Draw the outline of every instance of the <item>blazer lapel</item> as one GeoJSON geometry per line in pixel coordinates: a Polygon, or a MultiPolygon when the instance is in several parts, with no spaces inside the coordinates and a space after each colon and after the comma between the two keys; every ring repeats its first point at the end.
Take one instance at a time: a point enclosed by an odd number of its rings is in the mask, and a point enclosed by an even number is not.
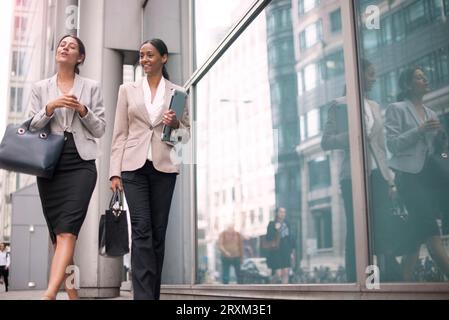
{"type": "MultiPolygon", "coordinates": [[[[84,82],[83,82],[81,77],[77,74],[75,74],[74,85],[73,84],[72,94],[76,96],[79,102],[80,101],[81,103],[81,99],[82,91],[84,86],[84,82]]],[[[75,115],[76,113],[73,109],[69,108],[67,108],[67,112],[66,114],[68,119],[70,119],[67,123],[71,126],[75,115]]]]}
{"type": "MultiPolygon", "coordinates": [[[[408,100],[405,100],[406,105],[409,112],[411,114],[417,125],[419,127],[423,121],[421,120],[416,112],[416,110],[412,103],[408,100]]],[[[426,114],[427,116],[427,111],[426,114]]]]}
{"type": "Polygon", "coordinates": [[[174,89],[173,84],[169,81],[167,79],[163,78],[163,79],[165,82],[165,89],[164,100],[164,104],[161,110],[161,112],[154,124],[155,127],[162,123],[163,116],[164,114],[168,109],[169,108],[172,91],[174,89]]]}
{"type": "Polygon", "coordinates": [[[134,85],[134,93],[133,95],[134,101],[140,113],[144,118],[149,125],[151,124],[149,114],[145,104],[142,82],[146,80],[146,78],[145,77],[140,80],[135,82],[134,81],[133,87],[134,85]]]}

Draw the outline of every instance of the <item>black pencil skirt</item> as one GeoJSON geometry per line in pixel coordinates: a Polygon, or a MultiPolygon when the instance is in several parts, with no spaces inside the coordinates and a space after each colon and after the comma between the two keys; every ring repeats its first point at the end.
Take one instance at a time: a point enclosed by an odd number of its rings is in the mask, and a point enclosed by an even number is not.
{"type": "Polygon", "coordinates": [[[81,158],[77,150],[72,134],[66,132],[64,148],[52,179],[37,178],[37,184],[44,214],[47,224],[52,242],[56,244],[56,235],[63,233],[69,233],[78,237],[79,232],[84,221],[92,194],[96,184],[97,174],[95,160],[86,161],[81,158]]]}

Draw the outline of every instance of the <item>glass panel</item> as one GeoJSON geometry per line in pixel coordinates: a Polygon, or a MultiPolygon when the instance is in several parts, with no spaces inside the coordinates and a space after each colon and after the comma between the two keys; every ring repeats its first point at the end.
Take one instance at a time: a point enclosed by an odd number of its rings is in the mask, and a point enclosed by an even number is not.
{"type": "Polygon", "coordinates": [[[198,283],[308,283],[355,282],[354,231],[352,212],[352,195],[344,72],[343,34],[332,33],[329,27],[320,28],[321,24],[329,26],[332,12],[338,12],[341,1],[326,1],[326,6],[316,7],[299,18],[294,2],[287,0],[273,1],[250,25],[196,86],[196,98],[198,161],[197,171],[198,245],[198,283]],[[326,48],[317,47],[302,53],[299,45],[293,45],[301,36],[309,26],[313,26],[311,42],[322,39],[327,43],[326,48]],[[285,19],[290,25],[275,23],[273,16],[283,11],[292,19],[285,19]]]}
{"type": "Polygon", "coordinates": [[[25,52],[21,51],[13,51],[12,53],[12,57],[11,76],[14,77],[22,77],[26,75],[25,68],[25,52]]]}
{"type": "Polygon", "coordinates": [[[386,282],[425,282],[449,280],[449,205],[447,194],[449,183],[449,166],[446,162],[448,149],[447,134],[449,127],[449,67],[448,63],[449,41],[446,22],[436,17],[445,17],[443,2],[431,0],[409,1],[366,0],[357,2],[358,28],[358,38],[387,39],[377,43],[362,40],[360,50],[360,74],[362,90],[366,155],[365,163],[368,183],[371,263],[380,268],[380,280],[386,282]],[[381,13],[380,29],[368,29],[366,21],[375,17],[368,17],[365,13],[367,5],[377,5],[381,13]],[[386,21],[392,21],[392,31],[384,29],[386,21]]]}
{"type": "Polygon", "coordinates": [[[334,33],[340,32],[342,27],[341,22],[341,10],[339,9],[330,14],[331,24],[331,31],[334,33]]]}
{"type": "MultiPolygon", "coordinates": [[[[230,30],[231,28],[250,6],[255,0],[231,0],[221,1],[199,0],[195,0],[195,35],[196,47],[195,54],[197,67],[201,66],[230,30]]],[[[270,19],[269,26],[273,27],[277,24],[282,24],[282,14],[277,14],[270,19]]],[[[288,23],[288,20],[283,23],[288,23]]]]}
{"type": "Polygon", "coordinates": [[[10,92],[10,112],[19,113],[23,112],[23,88],[17,87],[11,87],[10,92]]]}

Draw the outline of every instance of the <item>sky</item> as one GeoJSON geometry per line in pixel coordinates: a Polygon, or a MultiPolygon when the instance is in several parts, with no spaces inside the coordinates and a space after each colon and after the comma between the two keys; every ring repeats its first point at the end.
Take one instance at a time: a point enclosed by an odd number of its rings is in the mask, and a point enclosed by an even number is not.
{"type": "Polygon", "coordinates": [[[0,138],[2,138],[5,129],[7,112],[8,109],[7,100],[9,77],[10,53],[11,35],[13,4],[13,0],[2,0],[0,6],[0,138]]]}

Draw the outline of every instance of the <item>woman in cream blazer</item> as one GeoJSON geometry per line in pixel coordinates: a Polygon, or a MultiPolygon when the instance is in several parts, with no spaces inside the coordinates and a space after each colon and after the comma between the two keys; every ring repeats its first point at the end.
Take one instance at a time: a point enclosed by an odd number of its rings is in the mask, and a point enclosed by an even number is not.
{"type": "Polygon", "coordinates": [[[168,110],[172,89],[184,90],[169,81],[165,67],[168,57],[168,51],[164,42],[158,38],[143,43],[140,49],[140,63],[147,76],[136,82],[122,85],[119,90],[112,144],[110,167],[111,190],[124,189],[130,212],[132,235],[131,263],[134,299],[144,299],[155,300],[159,299],[162,267],[164,258],[165,238],[171,202],[179,167],[174,160],[174,143],[188,139],[190,127],[187,101],[180,121],[173,110],[168,110]],[[167,142],[160,140],[164,124],[173,128],[172,136],[178,137],[174,142],[167,142]]]}
{"type": "MultiPolygon", "coordinates": [[[[73,264],[73,257],[77,237],[86,216],[91,196],[96,185],[97,173],[95,162],[97,155],[97,145],[96,138],[101,138],[105,131],[105,122],[103,102],[100,84],[95,81],[80,77],[78,67],[84,61],[86,53],[83,43],[76,36],[66,35],[59,41],[56,54],[57,74],[51,78],[40,81],[33,86],[30,100],[29,117],[32,118],[31,129],[40,129],[50,123],[51,133],[64,135],[65,141],[62,153],[52,179],[37,178],[37,184],[44,214],[55,249],[50,274],[48,288],[44,295],[43,299],[54,299],[66,275],[66,269],[68,265],[73,264]]],[[[76,289],[65,287],[70,299],[77,299],[76,289]]]]}

